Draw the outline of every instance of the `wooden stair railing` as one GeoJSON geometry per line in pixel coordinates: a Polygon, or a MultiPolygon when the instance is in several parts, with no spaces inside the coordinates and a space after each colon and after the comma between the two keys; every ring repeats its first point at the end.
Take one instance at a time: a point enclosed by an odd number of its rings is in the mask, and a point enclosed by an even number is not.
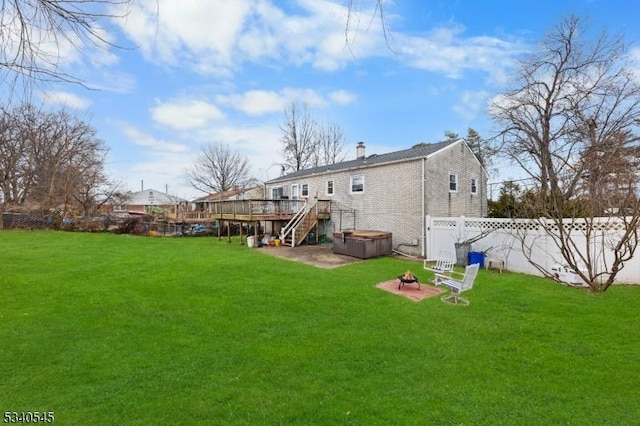
{"type": "Polygon", "coordinates": [[[310,208],[299,218],[293,218],[297,221],[290,226],[291,232],[281,237],[283,244],[293,247],[301,244],[312,230],[318,225],[317,210],[317,204],[315,204],[310,208]]]}
{"type": "Polygon", "coordinates": [[[311,209],[305,216],[299,225],[295,229],[293,235],[296,241],[295,245],[299,245],[303,243],[311,231],[316,227],[318,223],[317,214],[311,209]]]}

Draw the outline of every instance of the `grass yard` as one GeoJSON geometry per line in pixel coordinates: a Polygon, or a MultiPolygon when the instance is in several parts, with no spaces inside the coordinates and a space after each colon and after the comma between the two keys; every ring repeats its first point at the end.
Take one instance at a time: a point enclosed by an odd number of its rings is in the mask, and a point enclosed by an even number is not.
{"type": "Polygon", "coordinates": [[[265,255],[259,250],[211,238],[151,238],[106,234],[0,231],[0,412],[55,412],[55,423],[66,425],[185,424],[300,425],[410,425],[414,424],[519,425],[631,425],[640,423],[640,287],[616,286],[600,296],[564,287],[544,279],[511,273],[480,270],[474,289],[464,295],[472,302],[468,307],[450,306],[435,298],[416,303],[374,287],[410,268],[425,281],[420,264],[394,258],[380,258],[327,270],[265,255]]]}

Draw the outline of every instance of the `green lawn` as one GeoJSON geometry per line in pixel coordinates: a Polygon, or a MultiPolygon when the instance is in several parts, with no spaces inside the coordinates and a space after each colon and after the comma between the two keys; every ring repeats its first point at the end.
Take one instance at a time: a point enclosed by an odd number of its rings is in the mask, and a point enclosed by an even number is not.
{"type": "Polygon", "coordinates": [[[616,286],[601,296],[565,287],[547,280],[518,274],[481,270],[473,290],[465,294],[472,303],[467,307],[450,306],[433,297],[418,303],[377,289],[375,285],[410,269],[420,276],[421,264],[394,258],[380,258],[327,270],[269,256],[256,249],[211,238],[151,238],[104,234],[0,231],[0,411],[54,411],[56,423],[65,425],[184,424],[243,424],[474,425],[515,424],[628,425],[640,423],[640,287],[616,286]]]}

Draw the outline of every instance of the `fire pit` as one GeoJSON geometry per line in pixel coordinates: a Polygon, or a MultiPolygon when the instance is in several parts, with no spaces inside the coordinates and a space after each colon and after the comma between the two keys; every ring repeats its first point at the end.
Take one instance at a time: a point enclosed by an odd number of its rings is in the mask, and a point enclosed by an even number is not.
{"type": "Polygon", "coordinates": [[[407,284],[417,283],[418,285],[418,289],[420,289],[420,285],[418,277],[409,271],[407,271],[403,274],[398,276],[399,283],[398,284],[398,289],[400,290],[402,286],[406,285],[407,284]]]}

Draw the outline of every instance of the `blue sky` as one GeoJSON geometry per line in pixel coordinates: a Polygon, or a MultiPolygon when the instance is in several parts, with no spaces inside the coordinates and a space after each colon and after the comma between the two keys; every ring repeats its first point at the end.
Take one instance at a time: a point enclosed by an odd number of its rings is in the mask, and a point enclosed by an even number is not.
{"type": "MultiPolygon", "coordinates": [[[[186,186],[183,175],[206,143],[225,142],[250,159],[253,175],[261,180],[277,177],[282,159],[281,129],[284,107],[292,102],[306,103],[315,119],[339,123],[347,140],[347,158],[354,158],[356,142],[364,140],[368,154],[406,149],[419,142],[438,142],[448,129],[464,136],[469,126],[488,138],[494,129],[486,114],[487,102],[507,87],[517,58],[535,49],[535,44],[567,14],[576,14],[588,20],[591,31],[623,32],[640,64],[640,8],[636,0],[443,1],[401,0],[385,2],[388,41],[372,8],[374,0],[357,0],[348,45],[345,41],[346,0],[233,0],[139,0],[130,5],[127,18],[100,22],[113,43],[133,49],[86,49],[81,53],[62,47],[63,65],[96,91],[68,84],[45,87],[37,94],[48,106],[69,108],[90,123],[109,147],[108,173],[130,190],[151,188],[187,198],[202,194],[186,186]]],[[[499,161],[490,181],[518,178],[518,173],[499,161]]]]}

